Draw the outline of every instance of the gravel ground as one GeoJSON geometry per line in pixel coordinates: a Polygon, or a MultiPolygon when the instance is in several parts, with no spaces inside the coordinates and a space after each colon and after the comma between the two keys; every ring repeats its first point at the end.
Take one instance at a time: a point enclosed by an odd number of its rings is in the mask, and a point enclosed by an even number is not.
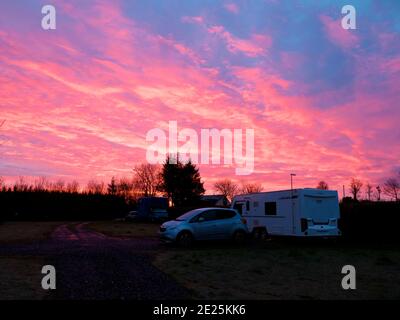
{"type": "Polygon", "coordinates": [[[172,279],[153,266],[151,262],[152,256],[159,247],[159,240],[150,238],[130,239],[112,238],[92,231],[85,227],[87,223],[65,225],[58,226],[52,235],[50,240],[30,244],[4,245],[0,247],[0,255],[32,255],[45,256],[48,263],[55,266],[57,275],[57,289],[51,292],[49,299],[101,300],[116,299],[139,300],[147,300],[154,299],[159,300],[188,298],[189,294],[187,290],[179,285],[172,279]]]}

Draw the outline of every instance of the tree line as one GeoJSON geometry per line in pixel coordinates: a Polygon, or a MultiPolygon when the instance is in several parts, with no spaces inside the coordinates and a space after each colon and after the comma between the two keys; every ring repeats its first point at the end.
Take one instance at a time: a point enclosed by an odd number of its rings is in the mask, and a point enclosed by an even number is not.
{"type": "Polygon", "coordinates": [[[140,164],[134,167],[132,171],[132,178],[128,178],[124,177],[120,178],[112,177],[110,182],[108,183],[94,179],[89,180],[86,185],[81,186],[76,179],[66,183],[63,179],[59,179],[52,181],[45,177],[39,177],[34,179],[34,181],[30,181],[25,177],[19,177],[12,185],[7,185],[2,177],[0,177],[0,191],[4,192],[61,193],[95,195],[110,195],[124,198],[129,203],[135,202],[139,197],[144,197],[164,195],[171,199],[172,203],[177,206],[184,206],[197,202],[205,191],[203,182],[200,176],[199,169],[191,162],[184,163],[177,159],[174,162],[169,156],[162,166],[150,164],[140,164]]]}
{"type": "MultiPolygon", "coordinates": [[[[180,161],[178,154],[175,158],[167,157],[163,165],[139,164],[132,169],[132,178],[120,178],[112,177],[109,183],[92,179],[88,181],[86,185],[81,186],[76,179],[66,183],[62,178],[52,181],[45,177],[37,177],[33,182],[24,177],[20,177],[11,185],[4,184],[4,179],[0,176],[0,191],[5,192],[49,192],[109,195],[121,197],[128,203],[134,203],[139,197],[158,196],[167,196],[174,206],[189,206],[196,204],[205,192],[204,185],[197,167],[191,161],[184,163],[180,161]]],[[[368,182],[364,183],[360,179],[352,178],[348,186],[348,191],[354,200],[359,200],[364,190],[364,199],[371,201],[375,200],[380,201],[382,194],[392,200],[398,201],[400,193],[400,172],[398,177],[387,178],[382,185],[373,186],[368,182]]],[[[238,183],[230,179],[226,178],[215,181],[213,187],[215,192],[224,196],[231,201],[235,195],[259,192],[263,192],[263,186],[259,183],[246,182],[238,183]]],[[[318,189],[329,190],[329,184],[322,180],[316,185],[318,189]]]]}
{"type": "MultiPolygon", "coordinates": [[[[373,201],[373,200],[380,201],[382,198],[382,194],[391,200],[398,201],[400,194],[400,172],[398,178],[394,177],[389,178],[384,181],[382,187],[378,185],[374,187],[368,182],[364,183],[359,179],[355,178],[351,178],[347,189],[353,200],[359,201],[364,190],[364,200],[373,201]]],[[[263,186],[258,183],[245,183],[239,184],[230,179],[222,179],[214,183],[214,189],[221,194],[227,197],[231,201],[235,195],[242,194],[254,193],[263,191],[263,186]]],[[[323,180],[318,182],[315,188],[323,190],[329,190],[329,186],[327,182],[323,180]]]]}
{"type": "MultiPolygon", "coordinates": [[[[356,201],[360,200],[363,193],[364,193],[364,200],[373,201],[382,201],[382,195],[385,195],[389,200],[399,201],[400,191],[400,173],[398,173],[397,177],[392,177],[388,178],[383,182],[382,186],[380,185],[373,186],[371,183],[367,182],[365,183],[361,180],[353,177],[350,181],[348,187],[348,191],[351,195],[352,199],[356,201]]],[[[329,188],[328,184],[324,181],[320,181],[316,187],[319,189],[328,190],[329,188]]],[[[351,197],[345,197],[345,198],[349,198],[351,197]]],[[[345,195],[345,189],[344,192],[345,195]]]]}

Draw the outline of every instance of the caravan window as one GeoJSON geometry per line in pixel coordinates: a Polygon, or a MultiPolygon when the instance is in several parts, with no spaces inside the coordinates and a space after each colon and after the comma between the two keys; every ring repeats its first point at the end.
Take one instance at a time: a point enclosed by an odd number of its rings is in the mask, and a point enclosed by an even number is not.
{"type": "Polygon", "coordinates": [[[246,201],[246,211],[249,211],[250,209],[250,201],[246,201]]]}
{"type": "Polygon", "coordinates": [[[265,215],[277,215],[276,202],[265,202],[265,215]]]}

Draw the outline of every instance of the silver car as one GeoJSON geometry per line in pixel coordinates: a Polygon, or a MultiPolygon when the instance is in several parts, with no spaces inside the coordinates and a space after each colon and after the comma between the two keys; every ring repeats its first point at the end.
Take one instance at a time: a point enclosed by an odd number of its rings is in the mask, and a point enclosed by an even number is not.
{"type": "Polygon", "coordinates": [[[248,233],[246,222],[239,214],[236,210],[232,209],[218,208],[203,208],[190,211],[186,213],[174,220],[168,221],[162,224],[160,228],[159,234],[162,240],[169,242],[176,242],[180,245],[186,247],[190,246],[194,240],[205,240],[228,239],[233,239],[235,242],[240,243],[244,241],[248,233]]]}

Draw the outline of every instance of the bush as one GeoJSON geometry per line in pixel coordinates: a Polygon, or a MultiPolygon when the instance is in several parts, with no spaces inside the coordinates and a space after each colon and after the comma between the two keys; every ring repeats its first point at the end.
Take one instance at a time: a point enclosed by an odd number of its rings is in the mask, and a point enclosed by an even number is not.
{"type": "Polygon", "coordinates": [[[400,202],[395,202],[345,201],[340,204],[341,217],[339,226],[342,231],[344,238],[354,240],[371,240],[372,242],[391,241],[400,241],[400,234],[398,230],[400,222],[400,202]]]}
{"type": "Polygon", "coordinates": [[[0,202],[1,208],[0,221],[13,220],[25,220],[32,221],[37,220],[41,221],[48,220],[94,220],[118,218],[123,216],[129,211],[129,207],[125,202],[124,198],[112,195],[96,194],[74,193],[47,191],[23,191],[19,192],[9,191],[0,192],[0,202]]]}

